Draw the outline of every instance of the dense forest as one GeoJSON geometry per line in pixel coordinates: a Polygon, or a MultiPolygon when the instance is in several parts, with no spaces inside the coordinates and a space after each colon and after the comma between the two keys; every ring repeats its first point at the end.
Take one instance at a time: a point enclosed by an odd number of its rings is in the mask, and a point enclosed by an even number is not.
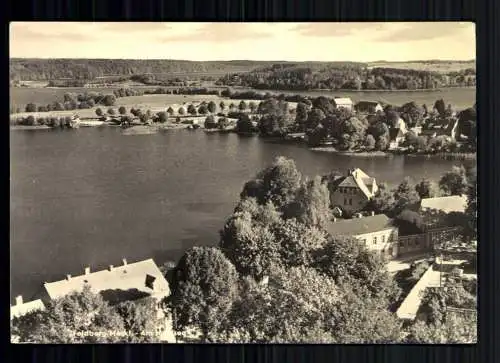
{"type": "Polygon", "coordinates": [[[379,67],[370,69],[361,64],[351,63],[346,63],[341,65],[317,67],[309,67],[303,66],[299,67],[276,65],[269,67],[264,67],[245,73],[229,74],[220,78],[216,83],[220,85],[249,87],[259,89],[302,90],[322,89],[367,90],[403,90],[432,89],[444,87],[454,87],[475,86],[475,68],[468,68],[447,73],[412,69],[379,67]]]}
{"type": "MultiPolygon", "coordinates": [[[[139,60],[117,59],[27,59],[11,58],[10,63],[10,79],[27,81],[64,79],[66,78],[86,80],[90,80],[100,77],[106,77],[127,76],[145,74],[152,74],[157,75],[170,74],[174,77],[179,74],[217,74],[238,73],[247,72],[257,68],[271,66],[277,62],[237,60],[233,61],[208,61],[204,62],[198,61],[172,60],[139,60]]],[[[323,66],[337,66],[336,62],[325,63],[315,62],[302,63],[292,62],[279,62],[279,65],[296,66],[303,64],[309,66],[316,64],[323,66]]],[[[346,62],[339,62],[340,66],[346,62]]]]}
{"type": "Polygon", "coordinates": [[[394,68],[390,67],[391,63],[384,63],[385,67],[371,68],[369,63],[346,62],[305,62],[237,61],[213,61],[205,62],[174,60],[137,60],[115,59],[26,59],[12,58],[10,62],[10,79],[13,83],[21,81],[51,81],[53,86],[62,81],[70,82],[74,86],[81,86],[86,83],[105,82],[116,82],[131,79],[147,84],[165,85],[161,81],[187,78],[217,80],[218,85],[233,86],[243,86],[264,89],[288,89],[292,90],[325,89],[424,89],[453,86],[475,86],[475,68],[470,68],[474,63],[464,63],[458,71],[440,72],[400,68],[401,64],[394,64],[394,68]]]}

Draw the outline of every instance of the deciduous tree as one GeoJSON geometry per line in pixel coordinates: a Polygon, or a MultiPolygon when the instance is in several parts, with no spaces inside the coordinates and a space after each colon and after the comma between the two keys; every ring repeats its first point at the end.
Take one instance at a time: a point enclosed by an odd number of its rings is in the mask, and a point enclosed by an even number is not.
{"type": "Polygon", "coordinates": [[[169,299],[169,305],[175,315],[175,329],[181,332],[187,328],[194,327],[200,330],[205,342],[211,341],[213,335],[217,335],[223,326],[238,292],[238,275],[235,268],[219,249],[212,247],[194,247],[185,252],[175,269],[172,293],[169,299]]]}

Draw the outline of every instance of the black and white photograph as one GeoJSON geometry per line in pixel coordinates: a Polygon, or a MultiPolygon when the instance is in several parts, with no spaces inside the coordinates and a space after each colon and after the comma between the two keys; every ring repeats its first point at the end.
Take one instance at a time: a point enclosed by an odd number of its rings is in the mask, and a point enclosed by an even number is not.
{"type": "Polygon", "coordinates": [[[238,22],[10,22],[9,33],[10,119],[10,335],[12,344],[164,343],[477,344],[477,180],[476,47],[474,22],[238,22]]]}

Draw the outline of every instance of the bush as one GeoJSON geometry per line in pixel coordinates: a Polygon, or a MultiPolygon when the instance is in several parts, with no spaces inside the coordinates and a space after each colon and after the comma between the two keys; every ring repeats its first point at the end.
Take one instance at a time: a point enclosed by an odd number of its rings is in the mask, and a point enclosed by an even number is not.
{"type": "Polygon", "coordinates": [[[47,112],[47,110],[46,106],[38,106],[38,112],[47,112]]]}
{"type": "Polygon", "coordinates": [[[34,116],[31,115],[29,116],[25,119],[25,124],[29,126],[33,126],[36,125],[36,120],[34,116]]]}
{"type": "Polygon", "coordinates": [[[96,115],[99,117],[103,116],[103,112],[101,108],[97,108],[95,111],[96,115]]]}
{"type": "Polygon", "coordinates": [[[167,122],[168,118],[168,113],[166,112],[160,112],[157,114],[158,118],[158,119],[160,123],[164,123],[167,122]]]}
{"type": "Polygon", "coordinates": [[[119,114],[121,115],[125,115],[127,112],[126,108],[124,106],[120,106],[118,110],[119,114]]]}
{"type": "Polygon", "coordinates": [[[213,129],[217,128],[217,124],[213,116],[211,115],[207,117],[205,121],[204,126],[207,129],[213,129]]]}
{"type": "Polygon", "coordinates": [[[109,108],[107,111],[108,114],[111,115],[115,115],[116,113],[114,109],[113,108],[109,108]]]}

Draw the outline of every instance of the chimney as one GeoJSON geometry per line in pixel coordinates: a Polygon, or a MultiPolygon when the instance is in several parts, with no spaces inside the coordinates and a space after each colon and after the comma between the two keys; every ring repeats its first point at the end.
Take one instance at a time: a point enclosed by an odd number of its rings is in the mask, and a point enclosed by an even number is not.
{"type": "Polygon", "coordinates": [[[69,274],[66,275],[66,280],[69,280],[67,281],[71,280],[71,275],[69,274]]]}
{"type": "Polygon", "coordinates": [[[16,298],[16,305],[22,305],[23,303],[23,299],[22,295],[18,295],[16,298]]]}
{"type": "Polygon", "coordinates": [[[85,275],[89,275],[90,273],[90,267],[85,267],[84,272],[85,270],[85,275]]]}
{"type": "Polygon", "coordinates": [[[113,271],[114,267],[113,265],[109,265],[109,271],[113,271]]]}
{"type": "Polygon", "coordinates": [[[128,265],[127,264],[127,261],[124,257],[122,260],[124,266],[128,265]]]}

